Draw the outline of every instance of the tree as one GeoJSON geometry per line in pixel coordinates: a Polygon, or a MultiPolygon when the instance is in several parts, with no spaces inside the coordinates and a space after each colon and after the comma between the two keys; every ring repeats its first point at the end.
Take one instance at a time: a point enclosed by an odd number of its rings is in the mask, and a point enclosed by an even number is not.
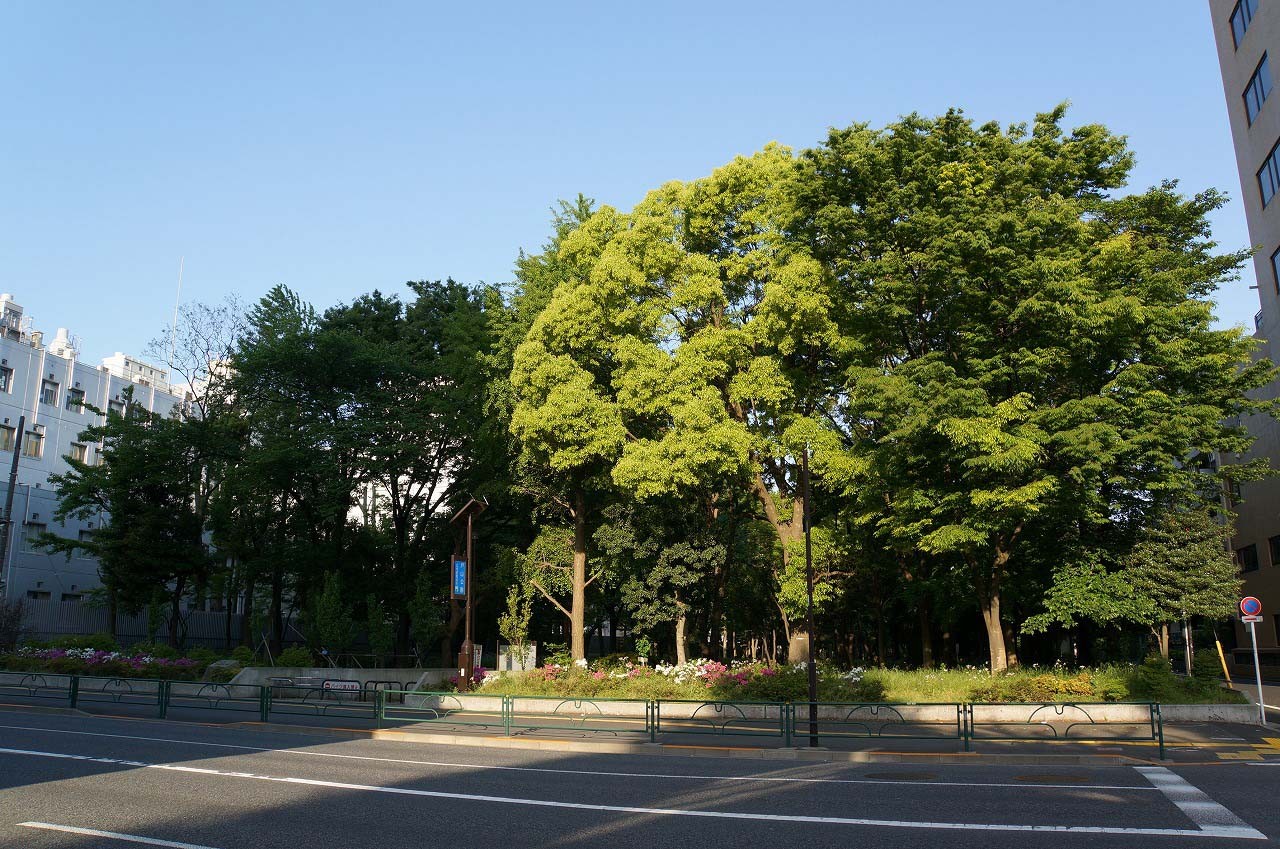
{"type": "MultiPolygon", "coordinates": [[[[99,443],[100,462],[94,466],[67,456],[69,471],[49,478],[60,494],[54,517],[59,523],[69,518],[100,523],[92,535],[71,540],[46,532],[39,541],[45,549],[67,554],[83,553],[98,559],[101,578],[114,607],[136,612],[160,596],[168,596],[168,640],[178,648],[184,637],[181,600],[196,582],[206,577],[213,564],[205,545],[201,494],[206,491],[205,471],[209,461],[201,426],[179,417],[164,418],[132,402],[132,387],[122,393],[124,413],[111,412],[81,433],[80,440],[99,443]]],[[[102,411],[87,407],[101,417],[102,411]]]]}
{"type": "MultiPolygon", "coordinates": [[[[546,500],[567,515],[570,523],[572,555],[567,571],[570,604],[566,607],[539,583],[533,583],[569,620],[571,655],[576,659],[585,658],[586,590],[599,573],[591,576],[588,561],[593,512],[611,488],[610,471],[626,436],[608,381],[615,357],[613,341],[625,333],[624,325],[632,320],[620,306],[626,295],[624,282],[612,278],[594,263],[615,229],[621,226],[621,216],[605,207],[567,235],[557,254],[565,275],[515,351],[511,380],[513,404],[510,428],[521,447],[522,478],[533,481],[546,500]]],[[[532,564],[555,563],[553,559],[534,557],[532,564]]]]}
{"type": "Polygon", "coordinates": [[[844,450],[815,454],[815,466],[831,485],[842,485],[884,535],[961,568],[977,593],[993,671],[1007,666],[1002,590],[1027,558],[1024,542],[1037,524],[1074,522],[1088,534],[1120,517],[1141,525],[1175,493],[1200,488],[1194,453],[1239,452],[1249,441],[1236,417],[1266,407],[1245,394],[1266,381],[1270,364],[1248,362],[1252,344],[1239,330],[1214,330],[1209,296],[1217,285],[1235,275],[1246,254],[1215,254],[1206,216],[1224,202],[1213,190],[1186,199],[1169,182],[1137,194],[1117,196],[1133,163],[1123,139],[1096,125],[1064,132],[1062,106],[1026,126],[974,125],[956,109],[934,120],[912,115],[879,132],[861,124],[832,132],[824,145],[803,155],[795,228],[836,282],[841,329],[858,356],[846,374],[838,412],[844,450]]]}
{"type": "Polygon", "coordinates": [[[356,626],[350,606],[346,603],[340,574],[335,571],[324,574],[323,589],[315,600],[311,620],[311,639],[317,647],[331,655],[338,655],[349,650],[356,637],[356,626]]]}
{"type": "Polygon", "coordinates": [[[517,663],[525,664],[527,655],[526,649],[529,639],[529,630],[532,617],[532,605],[533,597],[528,586],[520,582],[512,583],[508,593],[506,610],[498,618],[498,629],[500,634],[508,643],[511,655],[517,663]]]}
{"type": "Polygon", "coordinates": [[[377,664],[386,665],[388,656],[394,651],[396,640],[396,627],[394,619],[376,595],[371,593],[366,598],[366,631],[371,651],[377,664]]]}

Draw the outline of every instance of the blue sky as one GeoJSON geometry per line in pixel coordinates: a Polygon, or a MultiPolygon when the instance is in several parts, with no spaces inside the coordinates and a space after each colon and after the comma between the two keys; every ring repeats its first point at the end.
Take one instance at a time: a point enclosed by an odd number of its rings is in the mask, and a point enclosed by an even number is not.
{"type": "MultiPolygon", "coordinates": [[[[286,283],[322,308],[376,288],[400,293],[404,280],[451,276],[465,282],[509,280],[517,252],[543,243],[555,199],[580,193],[626,208],[665,180],[695,178],[772,140],[802,148],[820,141],[828,127],[863,121],[880,126],[907,112],[937,113],[959,105],[977,120],[1025,121],[1062,100],[1071,100],[1070,124],[1101,122],[1129,137],[1138,157],[1134,187],[1176,177],[1187,192],[1214,185],[1234,198],[1214,219],[1217,240],[1234,250],[1248,242],[1207,5],[1201,0],[1156,3],[917,0],[914,4],[854,1],[793,3],[715,2],[444,4],[41,2],[0,5],[0,290],[11,291],[43,330],[66,326],[84,338],[83,359],[92,362],[116,350],[136,352],[164,330],[173,307],[179,256],[185,256],[184,300],[257,299],[274,283],[286,283]]],[[[1251,270],[1219,296],[1223,324],[1248,324],[1257,306],[1251,270]]]]}

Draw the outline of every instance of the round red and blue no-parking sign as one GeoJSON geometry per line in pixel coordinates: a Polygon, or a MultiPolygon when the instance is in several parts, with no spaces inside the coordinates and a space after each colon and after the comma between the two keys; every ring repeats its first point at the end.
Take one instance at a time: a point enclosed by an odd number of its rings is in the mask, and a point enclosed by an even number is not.
{"type": "Polygon", "coordinates": [[[1256,616],[1261,614],[1262,608],[1261,602],[1255,597],[1250,596],[1243,598],[1240,602],[1239,607],[1242,613],[1247,616],[1256,616]]]}

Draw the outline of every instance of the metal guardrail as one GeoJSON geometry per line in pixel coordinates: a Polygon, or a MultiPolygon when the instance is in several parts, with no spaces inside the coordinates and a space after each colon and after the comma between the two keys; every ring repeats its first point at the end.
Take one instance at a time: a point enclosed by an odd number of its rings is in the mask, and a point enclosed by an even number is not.
{"type": "Polygon", "coordinates": [[[784,740],[784,747],[790,747],[793,726],[791,722],[791,704],[786,702],[737,702],[714,700],[672,700],[660,699],[653,702],[653,736],[662,733],[710,734],[724,736],[748,736],[777,737],[784,740]],[[672,708],[677,705],[697,705],[690,711],[684,711],[672,708]],[[663,706],[668,706],[667,718],[664,725],[663,706]]]}
{"type": "Polygon", "coordinates": [[[611,698],[571,698],[532,696],[507,696],[508,731],[543,731],[579,736],[602,734],[616,737],[626,734],[638,734],[654,740],[655,704],[650,700],[611,698]],[[622,709],[622,713],[607,714],[601,705],[607,705],[622,709]],[[625,711],[628,706],[635,708],[630,712],[625,711]]]}
{"type": "Polygon", "coordinates": [[[962,743],[966,752],[970,750],[969,706],[961,703],[809,702],[790,703],[793,738],[804,738],[887,739],[956,740],[962,743]],[[812,720],[809,709],[811,705],[815,708],[812,720]]]}
{"type": "Polygon", "coordinates": [[[511,732],[511,711],[508,696],[468,696],[469,699],[484,698],[491,702],[481,706],[470,706],[462,701],[460,694],[453,692],[431,692],[383,689],[373,690],[377,727],[382,728],[389,722],[429,723],[449,727],[499,729],[508,737],[511,732]]]}
{"type": "Polygon", "coordinates": [[[1160,759],[1164,759],[1165,747],[1161,709],[1157,702],[1087,702],[1047,703],[973,703],[966,705],[970,739],[976,742],[1124,742],[1154,742],[1158,745],[1160,759]],[[1142,719],[1097,719],[1094,715],[1125,706],[1146,709],[1147,716],[1142,719]],[[979,717],[986,708],[1003,713],[1016,708],[1027,708],[1026,718],[1013,720],[1002,718],[983,719],[979,717]],[[1123,734],[1098,732],[1102,729],[1145,729],[1145,733],[1123,734]]]}
{"type": "MultiPolygon", "coordinates": [[[[166,718],[171,708],[236,711],[254,714],[264,723],[272,716],[336,716],[372,719],[379,729],[393,723],[429,724],[444,728],[491,730],[509,736],[528,732],[580,736],[642,736],[655,743],[659,734],[741,736],[780,740],[783,747],[810,735],[809,702],[752,702],[705,700],[578,698],[463,694],[391,688],[389,681],[367,682],[356,690],[279,681],[258,685],[249,685],[0,670],[0,696],[58,702],[72,708],[84,705],[154,707],[157,717],[166,718]],[[607,710],[630,705],[635,710],[607,710]]],[[[1071,742],[1152,741],[1158,746],[1161,760],[1166,752],[1160,704],[1149,702],[991,703],[864,703],[816,702],[816,736],[829,739],[882,739],[958,740],[967,752],[981,742],[1071,742]],[[1107,718],[1118,708],[1146,709],[1141,718],[1107,718]],[[1025,709],[1024,715],[1009,719],[1010,710],[1025,709]]]]}

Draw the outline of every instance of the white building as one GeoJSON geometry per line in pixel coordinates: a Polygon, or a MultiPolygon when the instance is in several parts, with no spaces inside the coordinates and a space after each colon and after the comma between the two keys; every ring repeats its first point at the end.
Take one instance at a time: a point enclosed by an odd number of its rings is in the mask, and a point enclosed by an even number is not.
{"type": "Polygon", "coordinates": [[[122,391],[133,384],[133,402],[166,416],[185,402],[183,390],[169,385],[166,371],[118,353],[94,367],[76,360],[78,342],[62,327],[47,345],[9,294],[0,294],[0,510],[6,493],[13,454],[18,449],[18,475],[14,499],[12,534],[3,571],[6,597],[78,601],[86,591],[100,585],[96,559],[52,554],[34,549],[32,543],[44,530],[72,538],[92,534],[99,521],[57,523],[53,519],[58,497],[48,481],[51,475],[68,472],[67,455],[91,463],[97,459],[97,446],[80,441],[81,432],[99,418],[83,405],[87,403],[101,410],[123,411],[122,391]],[[17,433],[19,420],[25,416],[24,433],[17,433]]]}

